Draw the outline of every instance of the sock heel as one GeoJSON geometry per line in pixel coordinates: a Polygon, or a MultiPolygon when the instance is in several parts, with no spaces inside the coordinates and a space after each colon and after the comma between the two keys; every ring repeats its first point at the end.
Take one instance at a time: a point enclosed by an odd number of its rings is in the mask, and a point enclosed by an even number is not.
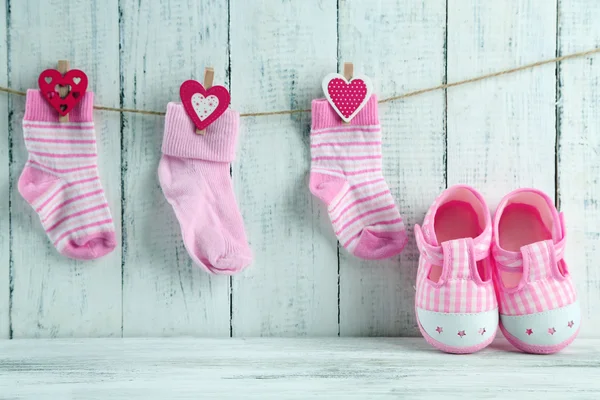
{"type": "Polygon", "coordinates": [[[341,177],[334,176],[315,172],[311,172],[309,186],[311,193],[328,205],[329,205],[334,198],[348,185],[347,180],[341,177]]]}
{"type": "Polygon", "coordinates": [[[18,190],[22,197],[31,205],[37,199],[53,187],[60,181],[60,177],[51,174],[28,166],[26,166],[20,176],[18,183],[18,190]]]}

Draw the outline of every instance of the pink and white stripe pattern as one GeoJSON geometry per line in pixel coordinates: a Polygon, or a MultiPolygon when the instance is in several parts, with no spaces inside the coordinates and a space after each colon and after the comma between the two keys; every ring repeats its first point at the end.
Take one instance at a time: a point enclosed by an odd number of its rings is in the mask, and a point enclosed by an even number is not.
{"type": "Polygon", "coordinates": [[[508,272],[521,272],[525,275],[523,283],[514,289],[505,289],[502,284],[498,281],[500,308],[501,314],[511,316],[532,314],[552,310],[570,305],[577,300],[576,291],[569,274],[563,276],[557,268],[557,262],[563,259],[564,247],[564,237],[559,246],[555,245],[552,240],[542,241],[523,246],[520,252],[511,252],[495,247],[493,252],[498,270],[508,272]]]}
{"type": "Polygon", "coordinates": [[[313,102],[313,128],[311,132],[311,191],[326,203],[333,227],[340,244],[356,256],[369,259],[387,258],[399,253],[407,242],[404,224],[388,186],[382,174],[382,142],[381,129],[377,119],[376,100],[374,96],[362,111],[353,119],[352,124],[343,124],[340,119],[331,117],[328,112],[334,112],[329,105],[320,100],[313,102]]]}
{"type": "MultiPolygon", "coordinates": [[[[26,118],[23,121],[24,140],[29,154],[29,158],[19,180],[19,191],[39,215],[43,227],[54,246],[63,254],[73,258],[84,259],[96,258],[109,252],[116,246],[115,240],[114,225],[98,173],[96,140],[93,121],[61,122],[46,119],[51,115],[44,107],[43,100],[37,91],[28,91],[26,118]]],[[[86,106],[91,108],[91,101],[76,106],[74,120],[81,119],[81,111],[77,112],[77,107],[86,106]]]]}

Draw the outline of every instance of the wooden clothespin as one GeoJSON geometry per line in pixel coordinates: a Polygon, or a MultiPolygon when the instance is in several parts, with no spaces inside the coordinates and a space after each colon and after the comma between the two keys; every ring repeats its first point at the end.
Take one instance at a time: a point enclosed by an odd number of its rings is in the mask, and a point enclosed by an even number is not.
{"type": "Polygon", "coordinates": [[[346,80],[349,81],[352,79],[353,75],[353,63],[349,62],[345,62],[344,65],[343,75],[346,80]]]}
{"type": "MultiPolygon", "coordinates": [[[[210,67],[206,67],[205,69],[203,85],[206,90],[210,89],[213,85],[214,75],[214,68],[210,67]]],[[[203,130],[196,129],[196,134],[205,135],[206,133],[206,129],[201,129],[203,130]]]]}
{"type": "MultiPolygon", "coordinates": [[[[60,60],[58,61],[57,70],[63,75],[70,70],[70,66],[69,61],[67,60],[60,60]]],[[[69,87],[67,86],[60,86],[59,89],[59,94],[61,98],[63,98],[67,96],[69,92],[69,87]]],[[[63,116],[59,116],[59,122],[69,122],[69,118],[68,114],[67,114],[63,116]]]]}
{"type": "MultiPolygon", "coordinates": [[[[353,76],[353,72],[354,68],[353,67],[353,63],[349,62],[345,62],[344,64],[343,75],[345,79],[349,82],[351,80],[353,76]]],[[[350,122],[343,121],[345,122],[342,123],[346,124],[350,124],[350,122]]]]}

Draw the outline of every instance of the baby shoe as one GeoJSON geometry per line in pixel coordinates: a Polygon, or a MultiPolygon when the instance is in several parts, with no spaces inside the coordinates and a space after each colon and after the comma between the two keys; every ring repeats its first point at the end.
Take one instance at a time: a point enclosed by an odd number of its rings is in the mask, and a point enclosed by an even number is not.
{"type": "Polygon", "coordinates": [[[562,213],[558,213],[551,199],[543,193],[534,189],[518,189],[505,196],[499,204],[494,220],[494,241],[492,249],[495,266],[494,278],[500,307],[500,327],[507,340],[520,350],[531,353],[548,354],[558,352],[572,342],[578,333],[581,319],[581,314],[574,287],[564,257],[566,235],[562,213]]]}
{"type": "Polygon", "coordinates": [[[485,347],[493,341],[498,325],[498,307],[493,284],[490,251],[492,232],[490,212],[482,196],[474,189],[465,185],[457,185],[445,190],[435,201],[426,214],[422,228],[415,225],[415,234],[420,254],[416,288],[416,312],[419,328],[426,341],[440,350],[451,353],[473,353],[485,347]]]}

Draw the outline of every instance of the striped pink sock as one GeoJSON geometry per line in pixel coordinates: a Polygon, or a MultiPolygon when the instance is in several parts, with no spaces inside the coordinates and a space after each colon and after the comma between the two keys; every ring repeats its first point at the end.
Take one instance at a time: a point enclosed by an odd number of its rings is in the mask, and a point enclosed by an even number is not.
{"type": "Polygon", "coordinates": [[[23,124],[24,140],[30,156],[18,181],[18,189],[23,197],[39,215],[42,225],[53,244],[62,255],[77,259],[95,259],[112,251],[116,246],[114,226],[108,205],[98,174],[96,140],[92,115],[93,109],[93,92],[87,92],[80,103],[69,113],[70,122],[58,123],[58,115],[44,99],[38,90],[28,90],[23,124]]]}
{"type": "Polygon", "coordinates": [[[349,124],[344,124],[325,99],[314,100],[312,104],[311,159],[310,190],[317,197],[326,203],[336,236],[343,247],[356,256],[365,259],[383,259],[399,254],[407,243],[407,237],[402,219],[382,173],[381,129],[378,120],[376,96],[372,96],[362,111],[357,114],[349,124]]]}

